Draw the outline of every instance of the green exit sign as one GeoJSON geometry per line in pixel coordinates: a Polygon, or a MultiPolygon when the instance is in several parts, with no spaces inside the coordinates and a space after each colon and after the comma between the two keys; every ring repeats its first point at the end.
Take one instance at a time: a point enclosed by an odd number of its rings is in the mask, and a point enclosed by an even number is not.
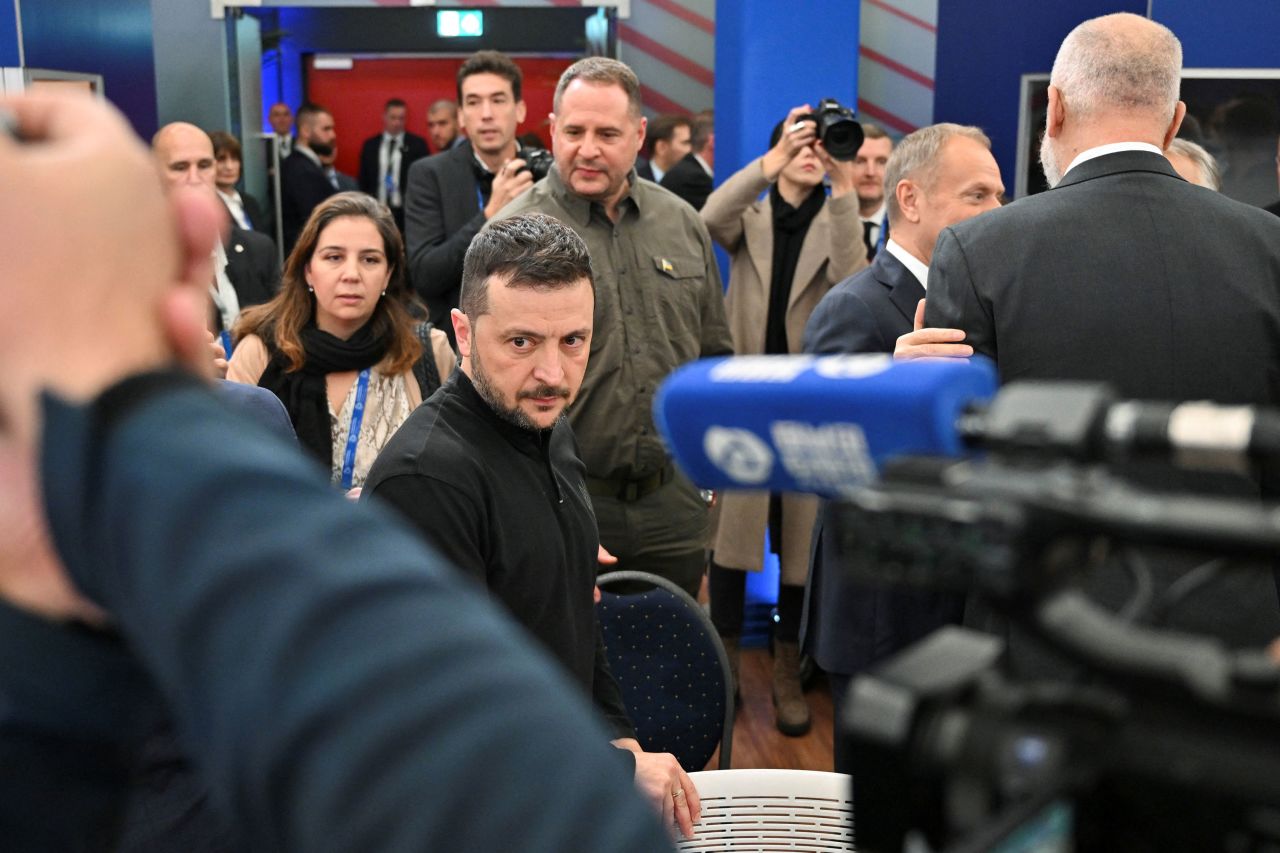
{"type": "Polygon", "coordinates": [[[477,37],[483,35],[484,19],[482,10],[438,10],[437,15],[437,30],[438,36],[447,38],[462,37],[477,37]]]}

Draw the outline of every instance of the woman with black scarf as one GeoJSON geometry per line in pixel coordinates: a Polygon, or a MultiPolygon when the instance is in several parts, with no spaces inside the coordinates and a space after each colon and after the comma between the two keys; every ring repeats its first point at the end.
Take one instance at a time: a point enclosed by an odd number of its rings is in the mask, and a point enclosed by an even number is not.
{"type": "Polygon", "coordinates": [[[442,331],[418,328],[409,312],[403,243],[388,209],[366,194],[351,192],[331,196],[313,212],[286,263],[279,293],[268,303],[245,310],[235,328],[237,344],[228,367],[227,379],[268,388],[283,401],[302,446],[331,469],[331,482],[347,490],[361,486],[377,454],[414,408],[453,368],[453,354],[442,331]]]}
{"type": "MultiPolygon", "coordinates": [[[[812,310],[830,288],[866,265],[852,164],[831,159],[817,139],[815,121],[802,119],[811,109],[806,105],[794,108],[773,130],[769,151],[732,176],[710,196],[700,213],[712,237],[730,253],[732,260],[726,307],[736,355],[800,353],[804,327],[812,310]],[[828,174],[832,180],[829,198],[822,182],[828,174]]],[[[798,636],[817,500],[811,496],[740,492],[723,494],[709,578],[712,617],[736,667],[738,642],[743,624],[746,571],[759,571],[763,564],[766,529],[770,547],[781,559],[772,689],[777,726],[786,735],[801,735],[810,727],[810,713],[800,685],[798,636]]]]}

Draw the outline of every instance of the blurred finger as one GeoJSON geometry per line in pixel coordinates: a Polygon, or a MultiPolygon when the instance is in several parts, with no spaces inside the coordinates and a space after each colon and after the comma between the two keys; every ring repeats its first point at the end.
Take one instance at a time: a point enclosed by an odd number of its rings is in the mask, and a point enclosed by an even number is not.
{"type": "Polygon", "coordinates": [[[674,820],[684,838],[690,838],[694,836],[693,822],[688,801],[688,797],[683,788],[678,788],[671,798],[674,805],[674,820]]]}
{"type": "Polygon", "coordinates": [[[695,824],[700,820],[701,812],[701,806],[700,797],[692,780],[682,769],[681,772],[681,782],[686,795],[687,804],[689,808],[691,818],[695,824]]]}
{"type": "Polygon", "coordinates": [[[925,313],[926,299],[923,298],[918,301],[915,312],[914,319],[914,330],[919,331],[924,327],[924,317],[925,313]]]}

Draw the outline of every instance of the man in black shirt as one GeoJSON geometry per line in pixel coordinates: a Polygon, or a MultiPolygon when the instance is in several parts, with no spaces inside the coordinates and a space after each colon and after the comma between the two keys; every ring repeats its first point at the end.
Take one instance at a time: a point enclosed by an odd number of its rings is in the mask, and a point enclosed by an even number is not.
{"type": "Polygon", "coordinates": [[[587,247],[569,227],[544,214],[525,214],[490,224],[476,236],[465,256],[461,308],[451,312],[461,357],[461,369],[414,413],[381,452],[363,491],[392,504],[456,565],[482,582],[588,691],[615,733],[614,744],[635,754],[637,786],[688,836],[700,808],[695,787],[671,755],[645,753],[640,749],[607,662],[592,596],[600,549],[596,523],[572,429],[564,415],[578,393],[587,364],[593,325],[594,289],[587,247]]]}

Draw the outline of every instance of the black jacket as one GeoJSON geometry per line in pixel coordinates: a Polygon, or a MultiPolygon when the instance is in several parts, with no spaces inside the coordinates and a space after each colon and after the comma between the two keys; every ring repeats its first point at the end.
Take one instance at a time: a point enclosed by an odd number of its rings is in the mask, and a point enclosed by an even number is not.
{"type": "Polygon", "coordinates": [[[663,176],[660,185],[674,193],[698,210],[704,205],[713,188],[713,181],[696,158],[695,154],[691,152],[676,163],[663,176]]]}
{"type": "Polygon", "coordinates": [[[233,224],[224,245],[227,261],[226,273],[235,290],[241,308],[264,303],[273,298],[279,288],[280,274],[275,243],[270,237],[257,232],[240,229],[233,224]]]}
{"type": "Polygon", "coordinates": [[[407,420],[379,455],[366,482],[364,493],[392,504],[459,568],[484,586],[567,668],[593,698],[619,737],[635,737],[615,682],[609,670],[593,602],[599,540],[594,512],[585,485],[585,466],[579,458],[571,427],[563,419],[551,430],[531,431],[500,418],[476,390],[470,379],[459,370],[407,420]]]}
{"type": "MultiPolygon", "coordinates": [[[[364,141],[361,151],[358,181],[360,190],[378,198],[378,188],[380,149],[383,145],[383,134],[380,133],[364,141]]],[[[402,202],[408,183],[408,174],[410,166],[416,161],[430,155],[425,138],[405,131],[401,143],[401,156],[398,180],[401,190],[402,202]]]]}
{"type": "Polygon", "coordinates": [[[321,167],[296,148],[281,164],[281,214],[285,256],[290,253],[314,208],[337,191],[321,167]]]}
{"type": "Polygon", "coordinates": [[[483,208],[486,198],[477,175],[477,166],[471,143],[465,142],[456,147],[418,161],[410,167],[405,200],[405,235],[411,284],[428,305],[431,323],[446,331],[454,344],[449,311],[458,305],[464,256],[472,239],[486,223],[483,208]]]}

